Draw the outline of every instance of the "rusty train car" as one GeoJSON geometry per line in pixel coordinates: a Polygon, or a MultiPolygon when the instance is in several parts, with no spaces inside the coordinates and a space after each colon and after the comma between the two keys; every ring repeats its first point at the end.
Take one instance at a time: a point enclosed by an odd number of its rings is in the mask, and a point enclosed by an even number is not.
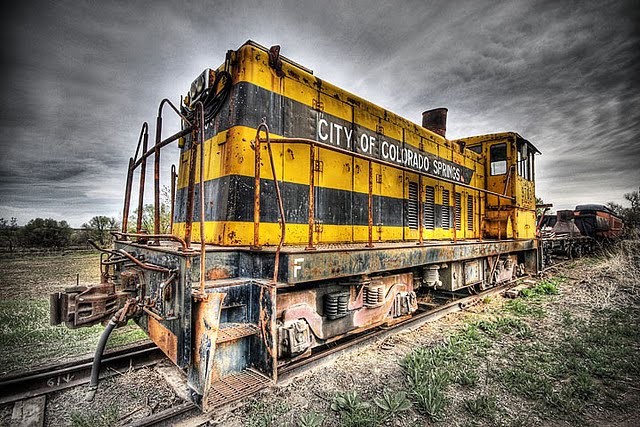
{"type": "Polygon", "coordinates": [[[223,64],[198,76],[178,106],[165,99],[159,106],[153,147],[148,144],[149,125],[142,126],[135,156],[129,160],[122,228],[112,249],[102,249],[102,283],[75,287],[51,296],[52,321],[76,328],[110,319],[105,334],[132,317],[175,364],[185,371],[194,400],[206,411],[277,381],[280,370],[321,352],[333,343],[343,342],[379,327],[397,324],[428,308],[434,292],[453,294],[495,285],[540,269],[535,211],[535,146],[514,131],[451,140],[446,138],[446,108],[426,111],[420,126],[314,76],[312,71],[280,55],[279,46],[268,49],[250,41],[227,54],[223,64]],[[181,147],[177,170],[172,167],[172,221],[170,234],[160,233],[160,149],[173,143],[181,147]],[[143,234],[141,215],[148,159],[154,159],[155,232],[143,234]],[[182,130],[166,138],[162,134],[162,113],[167,106],[181,118],[182,130]],[[139,179],[137,223],[127,224],[135,176],[139,179]]]}
{"type": "Polygon", "coordinates": [[[593,204],[577,205],[574,212],[574,221],[582,235],[593,237],[597,239],[615,239],[620,237],[622,233],[624,225],[623,220],[618,215],[605,205],[593,204]]]}
{"type": "Polygon", "coordinates": [[[585,254],[591,253],[598,248],[622,236],[624,224],[622,219],[614,212],[604,205],[598,204],[577,205],[574,210],[560,210],[554,215],[543,214],[538,221],[538,233],[541,239],[540,249],[543,257],[543,265],[551,264],[553,255],[565,256],[570,258],[579,257],[585,254]]]}

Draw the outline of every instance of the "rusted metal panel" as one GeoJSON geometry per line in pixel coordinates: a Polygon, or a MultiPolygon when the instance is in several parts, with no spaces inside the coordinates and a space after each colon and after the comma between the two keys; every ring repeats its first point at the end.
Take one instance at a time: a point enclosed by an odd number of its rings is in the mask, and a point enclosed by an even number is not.
{"type": "Polygon", "coordinates": [[[496,254],[536,250],[538,245],[534,239],[525,241],[503,241],[429,245],[429,246],[378,247],[372,249],[342,248],[334,250],[318,250],[314,252],[284,253],[283,259],[287,266],[287,276],[280,275],[281,282],[295,283],[361,275],[394,270],[408,269],[429,264],[471,259],[495,255],[496,254]]]}
{"type": "Polygon", "coordinates": [[[157,320],[151,316],[149,316],[147,326],[148,324],[148,330],[147,332],[150,339],[156,343],[156,344],[173,363],[177,363],[178,340],[175,334],[174,334],[157,320]]]}
{"type": "Polygon", "coordinates": [[[408,273],[346,281],[298,291],[283,291],[278,295],[277,304],[278,309],[280,354],[282,358],[296,357],[311,350],[315,346],[322,345],[371,328],[378,325],[394,322],[417,310],[417,303],[413,289],[413,275],[408,273]],[[341,315],[330,314],[336,308],[327,304],[331,301],[327,297],[338,294],[344,297],[341,315]],[[310,339],[311,334],[314,338],[310,339]]]}
{"type": "Polygon", "coordinates": [[[276,318],[275,314],[276,308],[276,286],[273,284],[263,285],[255,284],[254,289],[259,288],[259,325],[261,333],[258,337],[259,340],[254,347],[257,354],[254,361],[255,365],[262,372],[274,380],[277,380],[277,350],[276,327],[276,318]]]}
{"type": "Polygon", "coordinates": [[[202,300],[194,302],[193,318],[194,320],[194,349],[192,362],[194,367],[190,370],[189,381],[189,386],[198,393],[203,396],[203,405],[207,400],[207,395],[211,388],[211,384],[218,379],[215,373],[214,365],[217,336],[219,328],[221,308],[225,293],[209,293],[202,300]]]}

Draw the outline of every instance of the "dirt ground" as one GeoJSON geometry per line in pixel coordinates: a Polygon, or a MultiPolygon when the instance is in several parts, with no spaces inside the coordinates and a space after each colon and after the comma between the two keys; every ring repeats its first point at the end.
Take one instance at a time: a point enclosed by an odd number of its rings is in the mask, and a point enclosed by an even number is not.
{"type": "MultiPolygon", "coordinates": [[[[626,248],[625,256],[615,255],[609,258],[589,258],[567,263],[556,269],[551,269],[547,276],[564,277],[558,294],[540,302],[540,309],[544,310],[544,316],[523,317],[534,333],[534,340],[545,342],[557,336],[565,318],[589,320],[605,309],[632,313],[636,361],[636,370],[595,392],[604,394],[613,393],[618,405],[605,404],[597,395],[582,409],[583,415],[574,419],[564,416],[548,417],[536,407],[535,399],[514,398],[512,394],[482,382],[488,378],[482,375],[476,387],[449,387],[446,393],[449,404],[444,416],[436,423],[415,407],[383,425],[418,426],[435,424],[446,425],[501,425],[544,426],[567,425],[636,426],[640,415],[639,367],[640,363],[640,243],[626,248]],[[460,402],[480,394],[491,389],[497,397],[497,415],[489,418],[470,414],[460,402]]],[[[495,318],[508,300],[498,297],[472,308],[469,312],[450,315],[440,320],[342,354],[330,363],[262,393],[238,410],[212,418],[211,425],[222,426],[301,425],[299,416],[313,412],[324,417],[324,426],[353,425],[338,417],[330,408],[337,393],[354,390],[364,401],[371,401],[385,389],[396,390],[406,389],[407,376],[400,364],[406,355],[418,348],[434,346],[468,323],[495,318]]],[[[505,357],[496,349],[495,354],[489,353],[488,357],[505,357]]],[[[495,338],[498,345],[500,340],[512,341],[511,337],[495,338]]]]}
{"type": "MultiPolygon", "coordinates": [[[[568,262],[548,272],[547,277],[557,282],[559,293],[532,300],[525,305],[516,305],[502,297],[491,298],[463,313],[453,314],[414,330],[402,332],[341,353],[330,361],[290,380],[262,392],[232,410],[212,414],[209,426],[354,426],[381,425],[396,426],[461,425],[565,426],[575,425],[635,426],[640,416],[640,330],[640,242],[626,247],[623,255],[584,259],[568,262]],[[596,321],[604,313],[619,315],[628,336],[625,346],[636,356],[626,365],[627,371],[597,378],[586,386],[584,404],[576,408],[574,415],[560,404],[545,402],[535,394],[524,397],[493,379],[502,372],[490,373],[491,369],[506,372],[515,362],[508,356],[515,346],[543,346],[551,341],[561,343],[565,332],[596,321]],[[526,324],[528,333],[522,341],[512,334],[481,335],[490,339],[482,359],[473,359],[468,371],[477,373],[477,380],[471,385],[451,384],[445,388],[445,407],[437,417],[432,417],[419,407],[411,390],[403,360],[419,348],[431,348],[449,342],[453,334],[466,330],[470,324],[480,324],[513,315],[519,307],[515,325],[526,324]],[[331,408],[338,394],[356,391],[359,400],[367,403],[369,412],[379,411],[373,403],[385,390],[406,395],[412,406],[381,421],[354,420],[331,408]],[[483,395],[492,397],[482,401],[483,395]]],[[[48,399],[45,426],[101,426],[122,425],[183,401],[154,368],[123,373],[101,384],[99,394],[90,406],[83,401],[84,387],[58,393],[48,399]]],[[[11,414],[11,406],[0,407],[0,425],[7,425],[11,414]]],[[[584,358],[599,357],[598,347],[586,348],[584,358]]],[[[578,336],[577,341],[592,342],[593,336],[578,336]]]]}

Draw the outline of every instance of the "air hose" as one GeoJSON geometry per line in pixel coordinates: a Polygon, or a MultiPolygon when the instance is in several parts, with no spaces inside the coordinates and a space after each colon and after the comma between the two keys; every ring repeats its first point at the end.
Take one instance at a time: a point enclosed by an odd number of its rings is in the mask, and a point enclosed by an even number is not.
{"type": "Polygon", "coordinates": [[[98,388],[99,377],[103,354],[106,344],[111,333],[119,323],[120,317],[128,308],[128,303],[124,307],[117,311],[108,323],[100,337],[94,356],[92,367],[88,393],[87,394],[85,400],[91,402],[94,398],[98,388]]]}

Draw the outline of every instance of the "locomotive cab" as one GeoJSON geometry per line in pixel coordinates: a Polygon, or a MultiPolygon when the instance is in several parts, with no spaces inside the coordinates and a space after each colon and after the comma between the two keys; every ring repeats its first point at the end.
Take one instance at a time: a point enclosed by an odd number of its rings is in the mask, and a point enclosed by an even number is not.
{"type": "Polygon", "coordinates": [[[487,199],[485,215],[482,226],[483,237],[494,239],[530,239],[535,238],[535,204],[535,155],[541,153],[533,144],[516,133],[508,132],[471,137],[460,140],[464,142],[468,148],[482,155],[485,160],[487,199]]]}

